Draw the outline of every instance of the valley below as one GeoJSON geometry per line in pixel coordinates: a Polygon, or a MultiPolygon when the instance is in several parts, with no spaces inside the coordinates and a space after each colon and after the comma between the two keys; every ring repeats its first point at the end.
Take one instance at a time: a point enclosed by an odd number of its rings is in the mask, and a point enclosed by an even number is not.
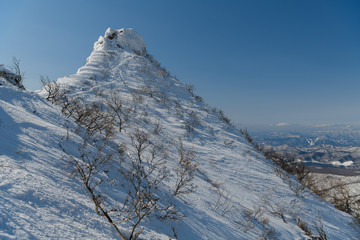
{"type": "Polygon", "coordinates": [[[310,172],[312,181],[310,189],[324,199],[332,203],[339,208],[350,213],[355,216],[360,216],[360,134],[358,126],[342,125],[323,125],[319,126],[311,125],[284,125],[286,126],[257,127],[253,128],[252,135],[255,141],[266,149],[271,149],[283,155],[288,156],[297,162],[305,165],[310,172]]]}
{"type": "Polygon", "coordinates": [[[326,173],[345,176],[356,176],[360,174],[360,131],[358,126],[348,125],[341,125],[336,125],[278,125],[265,127],[263,126],[252,126],[249,131],[251,135],[258,144],[262,145],[266,148],[271,148],[278,152],[294,157],[296,161],[304,163],[312,172],[321,173],[326,173]]]}

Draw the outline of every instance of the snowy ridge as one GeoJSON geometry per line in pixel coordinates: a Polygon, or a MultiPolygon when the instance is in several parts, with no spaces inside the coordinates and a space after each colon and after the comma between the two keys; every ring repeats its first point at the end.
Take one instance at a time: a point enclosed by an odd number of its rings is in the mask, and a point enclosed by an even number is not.
{"type": "MultiPolygon", "coordinates": [[[[169,178],[161,187],[160,196],[165,201],[176,178],[173,168],[178,161],[177,142],[180,137],[185,147],[195,152],[195,160],[199,165],[193,181],[197,187],[195,192],[174,200],[178,209],[185,217],[176,221],[158,219],[154,217],[144,219],[140,239],[168,239],[174,236],[173,228],[180,239],[259,239],[264,236],[268,239],[299,239],[306,238],[304,231],[298,227],[298,221],[306,222],[315,234],[317,224],[321,223],[329,239],[359,239],[359,231],[351,226],[352,217],[335,209],[332,205],[321,200],[307,191],[297,194],[275,173],[273,164],[253,149],[222,113],[205,105],[199,96],[194,95],[190,86],[183,85],[147,54],[143,39],[133,29],[107,30],[104,37],[100,37],[85,65],[76,74],[57,80],[65,93],[67,101],[75,100],[98,104],[114,96],[120,97],[124,104],[137,110],[121,132],[116,133],[111,143],[131,145],[130,134],[138,129],[151,133],[151,140],[167,147],[169,178]],[[255,213],[259,208],[262,212],[247,221],[247,216],[255,213]],[[275,209],[283,212],[285,221],[278,215],[273,213],[275,209]],[[157,122],[163,127],[154,135],[157,122]]],[[[0,168],[0,213],[0,235],[1,239],[46,239],[50,238],[71,239],[117,239],[116,233],[106,221],[95,213],[91,202],[84,195],[80,184],[75,178],[69,178],[63,158],[64,154],[57,146],[64,136],[69,135],[73,142],[80,144],[81,140],[76,132],[76,124],[72,118],[67,118],[61,114],[61,107],[47,103],[41,96],[46,97],[47,93],[44,89],[38,95],[0,86],[0,143],[0,164],[8,165],[12,168],[0,168]]],[[[120,188],[115,191],[107,191],[107,198],[111,200],[122,200],[126,191],[120,188]]],[[[111,165],[107,172],[98,176],[104,177],[115,173],[116,165],[111,165]]],[[[119,226],[124,233],[129,234],[129,222],[119,226]]],[[[108,190],[107,185],[98,185],[101,190],[108,190]]],[[[132,155],[130,146],[124,153],[132,155]]],[[[71,151],[77,151],[74,143],[71,151]]]]}

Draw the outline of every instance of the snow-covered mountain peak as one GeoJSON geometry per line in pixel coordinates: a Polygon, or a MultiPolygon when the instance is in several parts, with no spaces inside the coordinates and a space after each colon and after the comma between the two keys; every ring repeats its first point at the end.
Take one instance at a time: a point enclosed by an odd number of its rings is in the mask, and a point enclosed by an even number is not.
{"type": "Polygon", "coordinates": [[[108,28],[103,36],[100,37],[94,44],[93,50],[90,55],[86,60],[86,64],[78,69],[76,74],[59,79],[58,83],[65,85],[72,86],[79,91],[79,83],[89,83],[95,80],[97,84],[106,82],[110,84],[110,82],[126,81],[130,80],[134,83],[142,85],[153,85],[153,87],[160,87],[164,86],[163,80],[174,80],[166,70],[158,61],[147,52],[145,43],[141,35],[131,28],[114,29],[108,28]],[[152,79],[151,83],[146,80],[152,79]],[[140,75],[137,77],[133,76],[140,75]]]}
{"type": "Polygon", "coordinates": [[[118,235],[113,226],[117,225],[120,233],[132,237],[131,228],[139,232],[139,239],[167,240],[172,239],[306,239],[310,232],[323,227],[328,239],[358,239],[359,232],[350,225],[352,217],[335,209],[332,205],[323,202],[306,189],[300,187],[291,176],[281,177],[283,173],[251,146],[240,132],[233,127],[223,112],[204,103],[201,97],[194,94],[192,86],[183,84],[169,73],[146,51],[143,39],[132,29],[113,30],[109,27],[104,36],[100,37],[86,63],[77,73],[46,84],[42,91],[35,94],[9,87],[0,88],[0,164],[10,168],[0,168],[0,239],[119,239],[118,235]],[[80,175],[67,178],[73,166],[96,170],[91,173],[90,187],[100,194],[88,200],[80,175]],[[151,209],[153,215],[141,215],[141,221],[136,223],[132,208],[140,205],[132,200],[151,195],[151,199],[140,202],[152,202],[147,206],[141,205],[135,212],[151,209]],[[97,214],[98,205],[115,219],[116,224],[108,224],[108,220],[97,214]],[[177,212],[181,215],[173,222],[171,214],[177,212]],[[299,225],[306,226],[307,233],[299,225]],[[142,170],[141,175],[133,174],[142,170]]]}
{"type": "Polygon", "coordinates": [[[106,31],[104,36],[100,36],[98,40],[94,45],[94,51],[104,49],[104,50],[128,48],[141,55],[146,54],[146,45],[142,37],[135,30],[131,28],[127,29],[124,28],[116,30],[117,29],[108,28],[106,31]]]}

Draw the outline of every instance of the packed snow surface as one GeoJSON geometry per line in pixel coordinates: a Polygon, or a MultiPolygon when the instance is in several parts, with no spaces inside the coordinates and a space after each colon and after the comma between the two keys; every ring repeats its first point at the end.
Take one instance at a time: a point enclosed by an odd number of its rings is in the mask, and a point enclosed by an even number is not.
{"type": "MultiPolygon", "coordinates": [[[[151,137],[166,144],[168,152],[167,166],[171,169],[178,161],[176,145],[180,137],[186,148],[194,150],[198,167],[193,181],[196,186],[195,192],[175,200],[178,209],[185,217],[179,220],[163,220],[152,217],[144,220],[141,225],[144,229],[139,239],[174,239],[174,231],[179,239],[195,240],[202,239],[259,239],[270,233],[274,239],[302,239],[306,237],[305,233],[298,225],[298,221],[306,222],[315,234],[317,226],[322,226],[329,239],[359,239],[359,230],[353,227],[351,216],[337,210],[331,205],[306,190],[297,192],[274,173],[274,165],[253,149],[235,127],[227,122],[222,113],[203,103],[200,97],[193,94],[191,86],[186,86],[172,76],[151,57],[146,53],[144,40],[133,29],[107,30],[104,37],[100,37],[85,66],[81,67],[76,74],[59,79],[58,83],[67,93],[68,99],[78,99],[90,103],[98,103],[115,95],[120,96],[123,102],[136,107],[137,115],[132,118],[122,132],[118,132],[113,142],[131,145],[127,134],[139,129],[151,133],[159,121],[162,126],[161,131],[151,137]],[[283,212],[284,220],[279,216],[278,211],[283,212]]],[[[4,166],[0,168],[0,239],[118,239],[116,233],[107,221],[96,214],[92,203],[85,195],[78,179],[69,174],[70,170],[64,160],[65,156],[59,146],[64,136],[74,136],[74,142],[82,143],[76,135],[76,121],[62,115],[60,106],[46,101],[47,92],[43,90],[37,94],[19,90],[11,86],[0,86],[0,164],[4,166]]],[[[123,199],[126,190],[117,189],[116,191],[107,191],[107,198],[114,201],[123,199]]],[[[170,186],[176,179],[171,171],[170,178],[161,188],[164,198],[170,193],[170,186]]],[[[118,227],[128,235],[129,223],[118,227]]],[[[71,150],[77,150],[75,144],[71,150]]]]}

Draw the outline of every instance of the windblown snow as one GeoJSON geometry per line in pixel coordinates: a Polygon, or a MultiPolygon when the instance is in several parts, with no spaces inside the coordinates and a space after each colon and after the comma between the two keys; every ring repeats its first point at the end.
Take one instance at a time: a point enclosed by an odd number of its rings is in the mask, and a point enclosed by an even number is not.
{"type": "Polygon", "coordinates": [[[98,40],[94,45],[94,49],[95,51],[104,50],[109,50],[119,48],[126,48],[136,52],[140,54],[144,54],[146,51],[146,45],[142,37],[133,29],[123,29],[115,30],[110,28],[109,27],[105,33],[104,37],[100,36],[98,40]]]}
{"type": "MultiPolygon", "coordinates": [[[[176,144],[181,137],[185,147],[195,152],[194,160],[199,165],[192,182],[197,186],[194,192],[174,200],[179,211],[184,217],[177,220],[164,220],[153,217],[145,218],[141,224],[144,229],[138,239],[231,239],[306,239],[306,234],[299,226],[299,221],[307,223],[314,235],[319,227],[325,231],[328,239],[360,239],[359,231],[353,223],[354,219],[349,215],[339,211],[307,190],[297,192],[274,173],[274,164],[253,149],[236,128],[232,126],[221,112],[209,106],[193,93],[191,86],[185,85],[170,74],[152,57],[146,52],[146,46],[141,36],[132,29],[113,30],[109,28],[103,37],[99,37],[87,62],[76,74],[59,79],[57,82],[66,93],[68,101],[78,100],[88,103],[97,103],[115,96],[120,97],[125,105],[135,107],[136,113],[124,126],[123,131],[117,133],[112,141],[117,144],[132,144],[128,134],[138,129],[152,133],[151,140],[165,144],[168,152],[167,165],[170,169],[178,162],[176,144]],[[153,133],[159,122],[162,127],[157,133],[153,133]]],[[[0,166],[0,239],[118,239],[118,235],[104,218],[96,214],[93,204],[84,193],[82,186],[66,164],[66,156],[59,146],[66,136],[73,137],[73,152],[82,141],[76,134],[76,123],[74,119],[64,116],[59,105],[46,101],[47,93],[44,89],[36,93],[18,89],[10,84],[5,84],[0,87],[0,166]]],[[[162,185],[160,198],[168,198],[170,186],[177,180],[173,171],[169,170],[169,180],[162,185]]],[[[110,201],[120,201],[127,192],[120,188],[111,192],[100,184],[110,201]]],[[[125,234],[129,234],[130,222],[118,226],[125,234]]]]}

